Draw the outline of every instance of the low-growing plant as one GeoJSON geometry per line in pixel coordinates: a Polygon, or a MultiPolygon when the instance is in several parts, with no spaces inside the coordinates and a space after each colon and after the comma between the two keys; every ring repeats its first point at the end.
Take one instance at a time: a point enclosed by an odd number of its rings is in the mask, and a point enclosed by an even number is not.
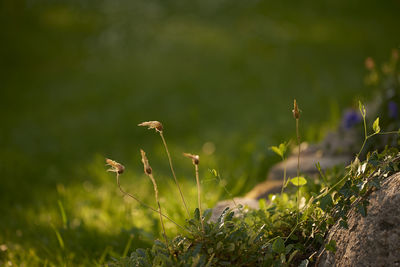
{"type": "Polygon", "coordinates": [[[285,189],[287,185],[286,176],[287,169],[286,162],[286,155],[288,150],[288,146],[290,142],[284,142],[280,144],[278,145],[280,146],[271,146],[270,149],[279,156],[280,156],[283,163],[284,164],[283,169],[284,169],[283,176],[283,181],[281,190],[281,194],[283,194],[284,190],[285,189]]]}
{"type": "Polygon", "coordinates": [[[193,217],[186,222],[188,234],[180,234],[169,243],[169,248],[164,242],[156,241],[151,249],[138,249],[129,256],[114,264],[118,266],[298,266],[306,266],[311,263],[317,263],[321,248],[332,251],[336,249],[334,240],[325,241],[326,234],[330,227],[337,222],[343,227],[347,227],[347,214],[351,208],[355,207],[362,215],[366,216],[367,197],[373,190],[378,189],[383,179],[400,169],[400,154],[397,149],[391,148],[379,153],[373,151],[364,162],[356,161],[350,165],[341,181],[330,186],[322,186],[311,179],[310,184],[319,187],[320,194],[309,192],[308,203],[297,212],[296,197],[285,194],[272,196],[268,205],[264,201],[260,201],[260,209],[242,213],[236,218],[233,211],[228,208],[222,213],[216,221],[209,221],[212,211],[209,209],[204,212],[204,232],[202,229],[200,211],[196,209],[193,217]]]}
{"type": "MultiPolygon", "coordinates": [[[[183,154],[192,160],[195,170],[198,198],[198,207],[194,211],[194,215],[188,218],[185,225],[181,226],[162,213],[158,198],[158,192],[151,168],[142,150],[142,156],[145,172],[153,182],[158,210],[152,208],[122,189],[119,182],[119,176],[124,170],[123,165],[111,160],[106,160],[112,171],[116,173],[118,186],[123,194],[129,196],[158,214],[163,229],[163,217],[168,219],[184,230],[169,242],[164,229],[163,234],[165,242],[155,240],[152,248],[138,249],[129,256],[111,263],[116,266],[299,266],[318,265],[320,257],[325,250],[336,252],[336,240],[326,240],[327,233],[333,224],[338,224],[344,228],[348,227],[347,219],[350,210],[355,209],[363,216],[367,216],[368,196],[375,190],[379,189],[382,181],[390,175],[400,170],[400,153],[397,148],[388,146],[382,151],[374,150],[362,156],[368,140],[377,135],[398,135],[400,131],[382,132],[379,117],[372,122],[372,133],[368,134],[365,106],[359,101],[359,107],[364,129],[364,140],[352,163],[341,172],[329,171],[323,172],[318,162],[317,167],[321,179],[300,176],[300,136],[299,127],[300,111],[294,99],[293,115],[296,121],[297,155],[297,177],[286,178],[286,168],[284,168],[283,181],[281,193],[269,196],[268,202],[264,199],[259,200],[260,210],[247,210],[233,200],[238,212],[234,209],[226,208],[216,220],[211,220],[212,210],[208,209],[203,212],[201,202],[201,191],[198,166],[200,156],[186,153],[183,154]],[[296,188],[296,195],[284,193],[284,189],[290,181],[296,188]],[[303,196],[300,200],[300,189],[303,196]]],[[[153,121],[140,124],[157,130],[161,135],[175,181],[180,193],[184,207],[188,210],[173,169],[171,158],[163,136],[161,123],[153,121]]],[[[287,148],[287,142],[270,148],[285,161],[287,148]]],[[[217,170],[210,170],[217,179],[221,179],[217,170]]]]}

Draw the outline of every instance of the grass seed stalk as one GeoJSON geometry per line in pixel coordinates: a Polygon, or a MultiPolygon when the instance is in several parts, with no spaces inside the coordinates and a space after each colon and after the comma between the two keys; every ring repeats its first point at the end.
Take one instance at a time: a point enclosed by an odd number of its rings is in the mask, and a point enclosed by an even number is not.
{"type": "Polygon", "coordinates": [[[190,215],[188,207],[185,200],[184,196],[177,179],[176,176],[173,166],[171,157],[163,132],[163,125],[158,121],[147,121],[149,122],[144,122],[137,125],[140,126],[144,126],[149,128],[147,129],[154,129],[159,133],[166,151],[169,162],[170,168],[176,185],[178,189],[183,203],[188,216],[189,217],[191,216],[190,215]]]}

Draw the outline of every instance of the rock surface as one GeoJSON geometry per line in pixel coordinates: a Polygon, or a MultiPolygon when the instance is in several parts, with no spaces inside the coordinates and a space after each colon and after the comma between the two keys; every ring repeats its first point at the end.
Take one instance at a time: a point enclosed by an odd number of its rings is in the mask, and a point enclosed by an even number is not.
{"type": "Polygon", "coordinates": [[[238,212],[236,205],[241,205],[246,208],[246,207],[252,209],[258,209],[259,207],[259,203],[258,201],[254,199],[242,198],[234,198],[234,202],[233,200],[226,200],[218,202],[216,206],[213,208],[212,215],[210,219],[210,221],[214,222],[217,221],[217,220],[224,210],[227,207],[232,208],[235,213],[236,216],[238,212]]]}
{"type": "Polygon", "coordinates": [[[376,267],[385,266],[400,266],[400,172],[386,179],[383,183],[381,189],[372,193],[369,198],[370,204],[367,209],[367,215],[365,218],[355,210],[351,210],[348,217],[348,221],[349,229],[340,228],[338,224],[334,225],[328,234],[326,241],[335,240],[337,247],[336,254],[326,251],[321,255],[318,266],[321,267],[341,266],[339,267],[356,266],[365,267],[372,266],[376,267]]]}

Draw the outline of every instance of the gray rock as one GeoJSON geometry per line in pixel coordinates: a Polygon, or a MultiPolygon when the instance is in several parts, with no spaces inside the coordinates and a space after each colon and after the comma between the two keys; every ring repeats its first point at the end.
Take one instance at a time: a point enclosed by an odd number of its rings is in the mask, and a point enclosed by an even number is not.
{"type": "Polygon", "coordinates": [[[227,207],[231,208],[235,212],[235,216],[241,215],[240,214],[240,213],[235,205],[241,205],[245,208],[244,211],[249,208],[252,209],[258,209],[259,207],[259,203],[258,201],[254,199],[242,198],[234,198],[234,202],[233,200],[225,200],[218,202],[216,206],[213,208],[212,215],[210,219],[210,221],[215,222],[227,207]]]}
{"type": "Polygon", "coordinates": [[[354,209],[350,211],[348,218],[349,229],[343,229],[337,224],[332,227],[327,236],[326,241],[335,240],[337,247],[336,254],[326,251],[321,255],[318,266],[322,267],[341,266],[339,267],[356,266],[364,267],[373,266],[400,266],[400,172],[386,179],[383,183],[381,189],[372,193],[369,198],[370,204],[367,209],[367,216],[364,217],[354,209]]]}
{"type": "MultiPolygon", "coordinates": [[[[319,174],[316,165],[319,161],[322,170],[324,171],[338,165],[348,165],[351,161],[351,157],[346,154],[340,154],[336,155],[333,153],[326,153],[321,149],[321,145],[314,145],[310,146],[305,143],[301,144],[300,161],[300,173],[303,175],[311,176],[319,174]]],[[[280,193],[283,183],[284,169],[286,165],[287,178],[292,178],[297,176],[297,168],[298,154],[295,149],[288,159],[273,166],[270,170],[268,174],[267,180],[257,185],[249,192],[245,196],[245,198],[249,198],[258,199],[265,198],[267,199],[269,194],[280,193]]]]}

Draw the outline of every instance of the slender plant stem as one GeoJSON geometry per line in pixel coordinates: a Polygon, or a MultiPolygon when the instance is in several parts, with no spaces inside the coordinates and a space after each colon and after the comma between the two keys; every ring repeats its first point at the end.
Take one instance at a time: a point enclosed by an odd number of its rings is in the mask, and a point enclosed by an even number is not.
{"type": "Polygon", "coordinates": [[[356,157],[358,158],[361,153],[363,150],[366,143],[368,139],[376,135],[385,135],[396,134],[400,134],[400,132],[398,131],[393,131],[383,132],[375,133],[368,135],[367,135],[366,131],[365,118],[364,120],[365,136],[365,138],[360,150],[357,154],[356,157]]]}
{"type": "Polygon", "coordinates": [[[364,133],[364,140],[360,150],[357,154],[356,156],[358,159],[367,141],[370,136],[367,135],[366,123],[365,114],[362,114],[363,119],[364,133]]]}
{"type": "Polygon", "coordinates": [[[287,172],[286,168],[286,164],[287,164],[284,157],[282,157],[283,162],[284,166],[284,172],[283,179],[283,183],[281,191],[281,195],[282,195],[285,187],[286,181],[286,172],[287,172]]]}
{"type": "Polygon", "coordinates": [[[195,170],[197,186],[198,196],[198,204],[200,216],[200,220],[202,228],[203,234],[204,232],[204,225],[202,217],[203,212],[202,214],[201,201],[201,189],[199,179],[199,171],[198,164],[195,164],[195,170]]]}
{"type": "MultiPolygon", "coordinates": [[[[237,203],[234,198],[233,196],[228,190],[225,185],[222,185],[222,186],[224,190],[228,195],[231,199],[235,207],[239,210],[240,210],[237,203]]],[[[222,180],[219,174],[218,175],[218,176],[220,184],[222,183],[221,180],[222,180]]]]}
{"type": "Polygon", "coordinates": [[[400,134],[400,132],[398,131],[390,131],[386,132],[382,132],[374,134],[373,134],[369,137],[372,137],[374,135],[383,135],[396,134],[400,134]]]}
{"type": "Polygon", "coordinates": [[[158,206],[158,212],[160,217],[161,227],[162,225],[163,234],[167,247],[168,245],[168,241],[164,225],[162,215],[161,208],[158,196],[158,190],[156,182],[153,175],[150,173],[148,175],[151,180],[153,184],[155,194],[155,198],[158,206]]]}
{"type": "Polygon", "coordinates": [[[168,239],[166,233],[164,224],[161,211],[161,207],[159,202],[157,199],[158,208],[160,219],[160,220],[162,227],[164,237],[167,247],[168,245],[168,239]]]}
{"type": "Polygon", "coordinates": [[[324,195],[326,195],[330,194],[336,187],[348,178],[348,175],[345,175],[343,178],[334,185],[328,190],[327,194],[324,195]]]}
{"type": "Polygon", "coordinates": [[[175,172],[173,167],[171,158],[166,142],[162,131],[159,132],[162,140],[168,157],[169,163],[173,177],[177,186],[183,203],[187,213],[188,217],[190,217],[190,215],[189,210],[187,206],[181,189],[176,177],[175,172]]]}
{"type": "Polygon", "coordinates": [[[299,222],[297,222],[295,226],[287,237],[286,236],[285,242],[288,240],[295,231],[297,228],[299,224],[299,222]]]}
{"type": "Polygon", "coordinates": [[[315,266],[318,266],[320,259],[320,258],[325,251],[326,250],[324,247],[323,249],[318,256],[316,260],[316,262],[315,266]]]}
{"type": "MultiPolygon", "coordinates": [[[[117,183],[120,191],[125,195],[130,197],[136,201],[141,205],[151,210],[151,211],[159,213],[159,211],[155,209],[150,206],[149,206],[138,199],[138,198],[131,194],[123,190],[123,189],[120,184],[119,175],[117,172],[117,183]]],[[[187,229],[177,223],[168,216],[164,214],[161,213],[162,216],[180,228],[184,230],[188,231],[187,229]]]]}
{"type": "Polygon", "coordinates": [[[297,190],[297,207],[298,213],[297,218],[297,222],[298,224],[299,217],[300,207],[299,209],[300,203],[300,190],[299,185],[300,167],[300,154],[301,150],[300,143],[299,126],[299,120],[300,119],[296,118],[296,130],[298,149],[297,167],[297,179],[298,183],[297,190]]]}
{"type": "Polygon", "coordinates": [[[212,261],[215,255],[215,253],[213,253],[210,258],[207,264],[206,263],[206,267],[212,266],[211,265],[212,261]]]}
{"type": "Polygon", "coordinates": [[[364,113],[363,118],[363,122],[364,130],[364,134],[365,140],[368,138],[366,126],[366,117],[364,116],[366,116],[364,113]]]}

